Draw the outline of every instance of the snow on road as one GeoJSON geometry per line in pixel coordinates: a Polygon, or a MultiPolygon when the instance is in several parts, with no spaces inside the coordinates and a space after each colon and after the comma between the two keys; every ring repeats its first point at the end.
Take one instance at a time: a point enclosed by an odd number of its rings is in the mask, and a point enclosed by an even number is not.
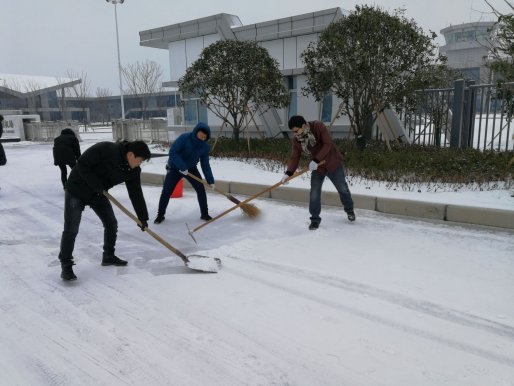
{"type": "MultiPolygon", "coordinates": [[[[306,206],[263,200],[254,201],[263,214],[255,221],[235,211],[195,233],[198,245],[189,237],[185,223],[194,226],[201,224],[195,193],[186,190],[183,198],[171,201],[164,223],[149,227],[181,251],[221,258],[223,267],[218,274],[199,273],[184,267],[182,261],[144,232],[115,207],[119,223],[117,254],[130,261],[128,267],[101,267],[102,226],[90,208],[85,209],[75,251],[77,282],[62,283],[57,257],[63,220],[63,198],[58,169],[51,163],[51,144],[5,144],[9,164],[0,168],[0,381],[2,385],[448,385],[514,385],[514,237],[510,231],[391,216],[358,209],[356,223],[348,223],[341,209],[326,207],[322,213],[323,221],[318,231],[307,231],[308,213],[306,206]]],[[[225,197],[209,193],[210,214],[220,213],[232,205],[225,197]]],[[[160,187],[143,186],[151,217],[156,213],[160,187]]],[[[124,186],[117,186],[109,192],[132,210],[124,186]]]]}

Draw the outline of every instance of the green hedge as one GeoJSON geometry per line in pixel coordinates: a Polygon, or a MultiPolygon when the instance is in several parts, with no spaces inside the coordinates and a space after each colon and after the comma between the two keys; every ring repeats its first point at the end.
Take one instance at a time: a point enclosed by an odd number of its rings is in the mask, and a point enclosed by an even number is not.
{"type": "MultiPolygon", "coordinates": [[[[424,183],[435,184],[454,184],[461,185],[473,184],[479,189],[485,188],[489,189],[494,188],[496,183],[509,181],[514,171],[512,166],[507,168],[509,160],[514,156],[514,152],[481,151],[473,149],[458,150],[417,145],[395,145],[390,152],[383,142],[369,142],[364,151],[359,150],[354,141],[346,140],[334,140],[344,156],[345,168],[350,179],[364,179],[378,181],[385,181],[390,184],[405,185],[404,188],[411,189],[408,185],[424,183]]],[[[249,139],[250,153],[247,141],[241,141],[239,146],[230,139],[221,138],[215,143],[211,140],[212,156],[223,158],[235,158],[241,160],[250,160],[264,169],[276,171],[284,169],[291,152],[291,142],[287,139],[249,139]]],[[[304,158],[300,166],[306,166],[308,159],[304,158]]]]}

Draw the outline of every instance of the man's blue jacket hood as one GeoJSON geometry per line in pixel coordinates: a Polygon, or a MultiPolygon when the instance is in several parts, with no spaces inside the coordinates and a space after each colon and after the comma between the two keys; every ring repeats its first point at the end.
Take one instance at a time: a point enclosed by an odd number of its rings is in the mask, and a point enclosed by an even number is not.
{"type": "Polygon", "coordinates": [[[174,142],[171,147],[169,153],[168,165],[179,170],[188,170],[196,166],[199,161],[200,161],[203,173],[206,180],[209,184],[214,184],[214,179],[209,162],[209,155],[210,147],[207,142],[211,136],[211,130],[207,124],[200,122],[194,128],[192,132],[184,133],[179,136],[174,142]],[[203,141],[197,138],[198,130],[204,131],[207,135],[206,141],[203,141]]]}

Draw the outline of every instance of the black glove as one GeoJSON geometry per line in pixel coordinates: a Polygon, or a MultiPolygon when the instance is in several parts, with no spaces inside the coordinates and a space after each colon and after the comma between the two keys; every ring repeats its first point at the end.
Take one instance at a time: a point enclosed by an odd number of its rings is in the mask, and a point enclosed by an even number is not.
{"type": "Polygon", "coordinates": [[[137,227],[140,227],[142,231],[145,231],[145,228],[149,227],[148,226],[148,222],[145,220],[140,220],[140,223],[136,224],[139,226],[137,227]]]}

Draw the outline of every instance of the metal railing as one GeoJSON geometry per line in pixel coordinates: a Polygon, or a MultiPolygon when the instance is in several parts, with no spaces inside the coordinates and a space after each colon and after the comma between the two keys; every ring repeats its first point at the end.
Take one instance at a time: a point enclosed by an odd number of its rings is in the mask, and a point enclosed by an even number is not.
{"type": "MultiPolygon", "coordinates": [[[[509,107],[505,100],[500,99],[496,84],[473,85],[460,80],[455,82],[455,88],[423,90],[418,91],[418,103],[416,111],[401,111],[401,117],[402,121],[412,143],[442,147],[465,148],[473,148],[483,150],[505,151],[514,150],[513,129],[512,116],[509,115],[509,107]]],[[[512,87],[513,83],[505,83],[504,87],[512,87]]]]}
{"type": "Polygon", "coordinates": [[[43,122],[30,122],[24,123],[25,140],[30,141],[53,141],[56,137],[60,135],[62,130],[66,128],[72,128],[78,134],[78,122],[50,121],[45,121],[43,122]]]}

